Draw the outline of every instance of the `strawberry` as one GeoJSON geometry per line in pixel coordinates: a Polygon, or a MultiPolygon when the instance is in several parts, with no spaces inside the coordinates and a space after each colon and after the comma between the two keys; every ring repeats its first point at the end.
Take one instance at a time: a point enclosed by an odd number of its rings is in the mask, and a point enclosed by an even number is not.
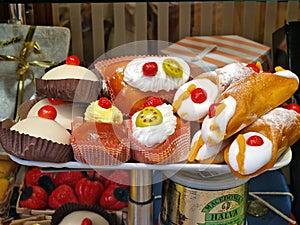
{"type": "Polygon", "coordinates": [[[33,186],[29,186],[24,188],[20,197],[20,201],[19,203],[21,207],[39,210],[40,209],[46,209],[48,206],[48,196],[46,191],[41,187],[34,185],[33,186]]]}
{"type": "Polygon", "coordinates": [[[79,201],[79,203],[84,204],[90,205],[94,205],[98,202],[101,195],[104,189],[104,187],[102,183],[99,180],[91,178],[85,177],[84,177],[77,182],[75,189],[75,193],[77,194],[79,201]]]}
{"type": "Polygon", "coordinates": [[[105,188],[109,187],[111,185],[118,184],[119,186],[128,187],[130,183],[130,176],[128,171],[118,170],[116,170],[105,179],[105,183],[104,184],[105,188]]]}
{"type": "Polygon", "coordinates": [[[76,203],[78,203],[78,200],[73,189],[69,185],[65,184],[63,184],[55,188],[49,197],[48,200],[49,205],[51,209],[56,209],[63,205],[64,204],[71,202],[76,203]]]}
{"type": "Polygon", "coordinates": [[[51,173],[47,173],[41,172],[40,168],[38,167],[32,167],[32,168],[26,171],[25,178],[25,184],[26,186],[39,185],[39,179],[43,176],[48,176],[53,182],[54,178],[54,175],[51,173]]]}
{"type": "Polygon", "coordinates": [[[117,186],[119,185],[111,185],[106,189],[105,189],[101,196],[99,203],[105,210],[119,210],[128,206],[128,202],[129,192],[128,188],[117,186]]]}
{"type": "Polygon", "coordinates": [[[75,188],[76,184],[80,179],[84,177],[83,173],[80,171],[69,171],[67,172],[59,172],[57,173],[55,178],[54,183],[56,187],[62,184],[67,184],[73,188],[75,188]]]}

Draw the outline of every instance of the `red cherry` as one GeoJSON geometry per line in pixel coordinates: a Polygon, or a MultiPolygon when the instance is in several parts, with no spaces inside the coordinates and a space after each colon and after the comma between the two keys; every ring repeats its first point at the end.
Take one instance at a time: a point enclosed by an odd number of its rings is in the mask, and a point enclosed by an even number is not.
{"type": "Polygon", "coordinates": [[[251,68],[254,72],[259,73],[260,71],[260,69],[254,64],[247,64],[247,66],[245,67],[251,68]]]}
{"type": "Polygon", "coordinates": [[[145,103],[144,101],[143,108],[150,106],[151,106],[155,107],[163,104],[163,100],[162,102],[161,98],[154,96],[152,96],[148,98],[147,99],[145,103]]]}
{"type": "Polygon", "coordinates": [[[298,104],[294,103],[291,103],[286,105],[283,107],[289,110],[293,110],[300,114],[300,106],[298,104]]]}
{"type": "Polygon", "coordinates": [[[80,60],[77,56],[73,55],[69,56],[66,58],[66,64],[71,65],[79,66],[80,64],[80,60]]]}
{"type": "Polygon", "coordinates": [[[48,97],[49,104],[50,103],[53,105],[59,105],[64,103],[64,101],[59,99],[53,98],[48,97]]]}
{"type": "Polygon", "coordinates": [[[144,64],[142,68],[143,74],[146,76],[155,76],[155,74],[156,74],[158,70],[158,66],[156,62],[148,62],[144,64]]]}
{"type": "Polygon", "coordinates": [[[254,135],[250,137],[249,137],[246,142],[247,145],[252,146],[260,146],[264,144],[264,143],[263,139],[259,136],[258,135],[254,135]]]}
{"type": "Polygon", "coordinates": [[[208,117],[211,118],[215,116],[216,111],[216,107],[222,103],[213,103],[215,104],[211,104],[208,111],[208,117]]]}
{"type": "Polygon", "coordinates": [[[201,88],[197,88],[193,90],[191,94],[191,98],[194,103],[203,103],[207,98],[207,93],[201,88]]]}
{"type": "Polygon", "coordinates": [[[112,107],[112,104],[110,100],[106,97],[101,97],[100,99],[99,97],[98,104],[99,106],[103,108],[108,109],[112,107]]]}
{"type": "Polygon", "coordinates": [[[92,225],[93,224],[91,219],[87,218],[84,218],[81,223],[81,225],[92,225]]]}
{"type": "Polygon", "coordinates": [[[57,115],[57,112],[55,108],[56,107],[54,107],[50,105],[46,105],[42,107],[41,107],[38,112],[38,116],[44,118],[52,120],[56,120],[55,119],[57,115]]]}

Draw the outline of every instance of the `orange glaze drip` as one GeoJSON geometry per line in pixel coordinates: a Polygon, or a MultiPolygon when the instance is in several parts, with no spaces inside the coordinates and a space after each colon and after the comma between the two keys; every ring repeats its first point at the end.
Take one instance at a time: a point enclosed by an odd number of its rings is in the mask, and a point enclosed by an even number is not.
{"type": "Polygon", "coordinates": [[[179,96],[177,100],[176,100],[172,103],[173,107],[175,110],[176,111],[178,110],[184,100],[188,98],[193,91],[194,90],[196,89],[196,85],[194,84],[193,84],[189,85],[189,86],[186,91],[185,91],[179,96]]]}
{"type": "Polygon", "coordinates": [[[244,162],[245,158],[246,144],[246,142],[244,136],[241,134],[239,134],[236,139],[238,145],[239,151],[236,157],[237,162],[238,164],[239,172],[240,174],[244,174],[245,172],[244,162]]]}
{"type": "Polygon", "coordinates": [[[202,138],[202,135],[200,135],[198,139],[193,145],[191,148],[191,150],[188,157],[188,162],[193,162],[195,159],[198,153],[200,148],[204,145],[204,142],[202,138]]]}

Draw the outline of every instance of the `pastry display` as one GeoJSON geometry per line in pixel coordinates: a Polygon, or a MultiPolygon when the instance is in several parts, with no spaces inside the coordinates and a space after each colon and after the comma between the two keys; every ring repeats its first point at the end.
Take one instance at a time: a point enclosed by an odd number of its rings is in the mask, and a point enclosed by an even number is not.
{"type": "Polygon", "coordinates": [[[175,91],[179,87],[189,79],[191,71],[189,65],[181,59],[176,57],[142,56],[129,56],[127,57],[122,57],[108,60],[100,61],[95,64],[95,68],[99,71],[109,91],[110,96],[115,105],[121,110],[124,115],[131,115],[136,112],[135,108],[137,103],[141,100],[150,96],[156,96],[171,102],[173,98],[175,91]]]}
{"type": "Polygon", "coordinates": [[[72,148],[70,144],[70,133],[61,125],[57,122],[55,120],[57,113],[54,107],[45,104],[38,112],[38,116],[33,117],[29,117],[16,123],[12,122],[8,120],[1,123],[0,135],[0,139],[2,146],[6,152],[14,156],[24,159],[37,161],[58,162],[66,162],[72,160],[73,158],[72,148]]]}
{"type": "Polygon", "coordinates": [[[80,117],[75,118],[72,124],[71,144],[73,148],[74,155],[76,160],[91,165],[116,165],[128,161],[130,157],[130,145],[128,137],[128,132],[123,120],[121,112],[112,104],[110,100],[105,97],[101,97],[98,101],[91,103],[87,108],[84,118],[80,117]]]}
{"type": "Polygon", "coordinates": [[[213,146],[218,144],[252,123],[264,114],[282,104],[290,98],[298,88],[299,82],[298,77],[290,71],[285,70],[274,73],[254,73],[246,78],[241,82],[236,83],[224,91],[214,104],[210,106],[208,114],[203,121],[201,130],[203,139],[205,143],[213,146]]]}
{"type": "Polygon", "coordinates": [[[38,115],[38,110],[42,107],[46,105],[50,105],[54,107],[56,109],[57,113],[55,120],[64,127],[69,130],[71,130],[71,123],[74,117],[80,116],[84,113],[86,108],[86,104],[79,104],[64,101],[52,98],[44,98],[40,99],[35,99],[29,100],[21,104],[19,112],[21,120],[26,118],[29,117],[33,117],[38,115]]]}
{"type": "Polygon", "coordinates": [[[228,164],[233,174],[239,177],[253,177],[273,167],[277,159],[286,151],[288,147],[294,144],[300,137],[300,114],[293,110],[290,110],[279,107],[262,116],[253,123],[239,132],[239,133],[233,142],[225,150],[224,155],[226,163],[228,164]]]}
{"type": "Polygon", "coordinates": [[[178,162],[186,160],[189,149],[190,137],[190,129],[189,122],[184,122],[174,114],[172,105],[162,102],[162,105],[152,105],[146,103],[144,108],[134,114],[130,120],[130,128],[129,134],[130,134],[132,158],[140,162],[153,164],[160,163],[167,163],[178,162]]]}
{"type": "Polygon", "coordinates": [[[95,73],[88,69],[79,65],[80,63],[79,59],[75,60],[70,60],[70,58],[78,58],[75,56],[69,56],[66,61],[66,64],[60,65],[55,67],[48,71],[40,78],[36,78],[36,92],[38,96],[49,97],[66,101],[73,102],[79,102],[88,103],[97,99],[100,93],[100,79],[95,73]]]}
{"type": "Polygon", "coordinates": [[[246,65],[241,63],[231,63],[221,68],[201,74],[197,76],[192,80],[182,85],[176,92],[173,101],[173,105],[177,113],[182,119],[190,121],[195,121],[202,122],[203,118],[207,115],[209,106],[215,102],[216,98],[220,96],[229,86],[249,76],[254,72],[252,67],[246,65]]]}

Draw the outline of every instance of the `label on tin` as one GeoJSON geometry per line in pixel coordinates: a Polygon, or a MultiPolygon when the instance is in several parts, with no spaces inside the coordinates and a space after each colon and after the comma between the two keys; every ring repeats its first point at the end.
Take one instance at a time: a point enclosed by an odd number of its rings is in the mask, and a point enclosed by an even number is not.
{"type": "Polygon", "coordinates": [[[183,225],[240,225],[244,224],[246,214],[247,194],[247,185],[244,184],[237,187],[225,190],[220,190],[212,191],[192,189],[176,183],[170,180],[165,180],[163,186],[161,216],[161,224],[170,225],[178,224],[183,225]]]}

